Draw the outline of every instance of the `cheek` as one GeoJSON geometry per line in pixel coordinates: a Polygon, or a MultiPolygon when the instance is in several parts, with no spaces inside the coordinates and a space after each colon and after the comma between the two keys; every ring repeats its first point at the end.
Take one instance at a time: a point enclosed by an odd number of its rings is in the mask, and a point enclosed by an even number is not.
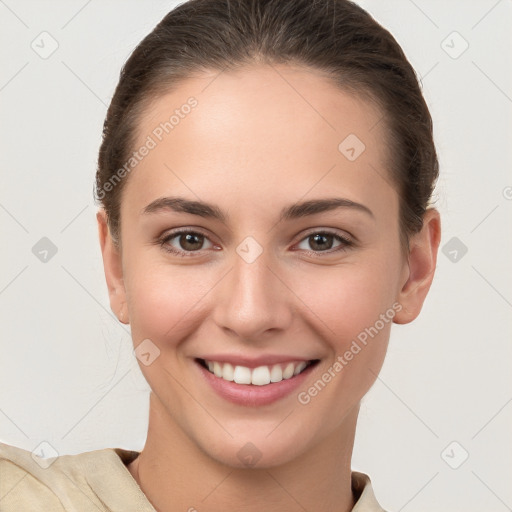
{"type": "Polygon", "coordinates": [[[127,268],[125,283],[133,338],[137,344],[138,338],[170,341],[182,337],[192,323],[197,322],[197,316],[200,312],[205,297],[214,285],[213,277],[208,269],[201,270],[196,266],[174,266],[162,264],[140,261],[127,268]]]}
{"type": "Polygon", "coordinates": [[[330,349],[331,354],[317,388],[313,389],[311,396],[322,395],[317,402],[318,406],[335,403],[339,405],[339,415],[333,416],[333,421],[338,421],[345,411],[358,401],[366,393],[373,383],[383,364],[387,349],[392,322],[399,306],[395,301],[396,281],[399,269],[394,253],[380,250],[368,254],[356,263],[343,265],[336,268],[329,268],[322,274],[316,270],[314,279],[301,279],[301,290],[297,293],[302,297],[307,297],[306,304],[313,310],[316,326],[322,325],[322,333],[330,349]],[[329,390],[325,393],[320,391],[327,382],[329,390]]]}
{"type": "MultiPolygon", "coordinates": [[[[304,275],[300,279],[295,279],[295,288],[297,295],[304,298],[304,302],[311,311],[317,325],[323,324],[326,335],[331,341],[331,345],[338,350],[344,350],[347,343],[372,326],[387,312],[389,317],[394,314],[392,307],[396,285],[393,277],[396,272],[382,264],[382,259],[380,264],[364,264],[345,265],[335,268],[326,268],[324,272],[315,271],[313,275],[308,276],[304,275]]],[[[380,330],[386,330],[379,323],[380,330]]]]}
{"type": "MultiPolygon", "coordinates": [[[[333,429],[339,427],[348,412],[357,404],[373,385],[385,359],[392,321],[396,311],[393,307],[392,285],[389,273],[377,271],[371,266],[357,268],[348,266],[316,278],[314,287],[309,287],[308,298],[317,320],[315,326],[323,325],[322,332],[324,340],[331,350],[329,356],[318,379],[299,391],[297,398],[301,406],[307,406],[308,418],[314,418],[318,429],[333,429]],[[327,415],[326,410],[332,411],[327,415]]],[[[307,292],[305,287],[301,293],[307,292]]]]}

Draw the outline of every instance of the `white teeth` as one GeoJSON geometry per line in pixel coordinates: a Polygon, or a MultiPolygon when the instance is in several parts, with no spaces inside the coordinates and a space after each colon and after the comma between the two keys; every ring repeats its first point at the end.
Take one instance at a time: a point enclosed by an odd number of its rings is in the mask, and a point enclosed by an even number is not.
{"type": "Polygon", "coordinates": [[[305,368],[307,363],[305,362],[300,362],[295,368],[293,375],[297,375],[302,372],[305,368]]]}
{"type": "Polygon", "coordinates": [[[242,366],[234,366],[229,363],[222,363],[214,361],[205,361],[206,365],[212,374],[227,381],[233,381],[238,384],[249,384],[262,386],[288,379],[299,374],[308,366],[308,362],[302,361],[297,363],[291,362],[284,365],[277,364],[270,366],[261,366],[253,369],[242,366]]]}
{"type": "Polygon", "coordinates": [[[222,377],[223,373],[222,367],[219,362],[214,362],[214,366],[213,370],[214,374],[218,377],[222,377]]]}
{"type": "Polygon", "coordinates": [[[258,386],[265,385],[270,383],[270,372],[268,366],[261,366],[253,369],[251,383],[258,386]]]}
{"type": "Polygon", "coordinates": [[[279,382],[284,379],[283,378],[282,370],[280,365],[274,365],[271,370],[270,373],[270,381],[273,382],[279,382]]]}
{"type": "Polygon", "coordinates": [[[286,367],[283,372],[283,379],[288,379],[292,377],[294,373],[294,365],[293,363],[289,363],[286,367]]]}
{"type": "Polygon", "coordinates": [[[229,381],[233,381],[234,379],[234,370],[233,366],[229,363],[225,363],[223,367],[222,378],[225,380],[229,381]]]}
{"type": "Polygon", "coordinates": [[[234,381],[239,384],[251,384],[251,371],[249,368],[241,366],[236,366],[234,370],[234,381]]]}

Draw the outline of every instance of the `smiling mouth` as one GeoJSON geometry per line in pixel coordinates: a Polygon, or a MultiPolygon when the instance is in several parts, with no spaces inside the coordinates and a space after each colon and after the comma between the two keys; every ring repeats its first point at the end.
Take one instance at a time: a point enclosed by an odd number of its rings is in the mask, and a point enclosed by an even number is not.
{"type": "Polygon", "coordinates": [[[196,361],[207,370],[217,377],[226,381],[233,382],[238,384],[263,386],[279,382],[290,379],[302,373],[305,369],[318,363],[319,359],[307,361],[292,361],[285,363],[269,365],[264,365],[253,368],[197,358],[196,361]]]}

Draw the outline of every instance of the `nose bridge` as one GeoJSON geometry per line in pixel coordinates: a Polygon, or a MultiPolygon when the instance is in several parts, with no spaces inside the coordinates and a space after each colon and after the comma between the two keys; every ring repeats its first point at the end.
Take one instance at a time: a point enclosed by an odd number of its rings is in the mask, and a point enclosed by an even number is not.
{"type": "Polygon", "coordinates": [[[233,263],[231,272],[227,275],[216,297],[215,315],[218,326],[235,331],[239,336],[250,339],[270,329],[283,329],[291,319],[291,314],[287,289],[271,268],[276,266],[270,251],[266,250],[252,238],[248,237],[237,247],[232,259],[233,263]]]}

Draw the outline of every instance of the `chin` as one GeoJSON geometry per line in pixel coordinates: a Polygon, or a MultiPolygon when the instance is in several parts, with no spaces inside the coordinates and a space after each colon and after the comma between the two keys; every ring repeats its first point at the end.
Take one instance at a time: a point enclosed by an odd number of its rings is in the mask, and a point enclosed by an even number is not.
{"type": "Polygon", "coordinates": [[[223,436],[222,441],[218,439],[205,439],[198,443],[198,447],[210,458],[231,468],[244,469],[270,469],[288,464],[305,452],[312,443],[312,431],[302,425],[303,432],[291,433],[287,424],[281,433],[273,432],[269,434],[267,429],[263,430],[254,428],[245,430],[244,434],[227,439],[227,436],[223,436]]]}

